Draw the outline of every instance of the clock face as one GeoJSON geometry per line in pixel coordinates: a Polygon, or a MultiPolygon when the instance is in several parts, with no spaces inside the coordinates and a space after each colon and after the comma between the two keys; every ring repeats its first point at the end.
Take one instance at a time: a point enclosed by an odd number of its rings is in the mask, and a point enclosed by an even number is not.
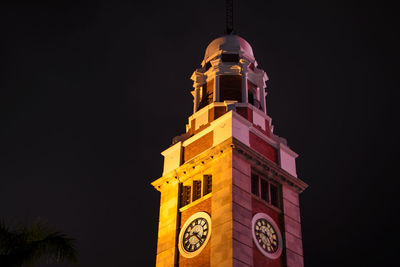
{"type": "Polygon", "coordinates": [[[266,220],[262,218],[256,221],[254,226],[255,230],[256,239],[263,249],[269,253],[273,253],[277,251],[279,246],[279,242],[276,231],[270,223],[266,220]]]}
{"type": "Polygon", "coordinates": [[[211,232],[211,218],[207,213],[203,212],[198,212],[189,217],[184,224],[181,230],[179,237],[179,249],[181,253],[184,257],[190,258],[198,255],[201,251],[206,245],[209,239],[211,232]]]}
{"type": "Polygon", "coordinates": [[[183,248],[188,252],[192,252],[198,250],[202,245],[206,239],[207,236],[209,231],[208,223],[206,219],[201,217],[199,217],[192,221],[186,229],[183,236],[183,248]]]}
{"type": "Polygon", "coordinates": [[[271,217],[266,214],[262,213],[257,213],[253,218],[252,223],[253,239],[260,252],[269,258],[274,259],[278,258],[281,254],[282,250],[282,238],[278,227],[271,217]]]}

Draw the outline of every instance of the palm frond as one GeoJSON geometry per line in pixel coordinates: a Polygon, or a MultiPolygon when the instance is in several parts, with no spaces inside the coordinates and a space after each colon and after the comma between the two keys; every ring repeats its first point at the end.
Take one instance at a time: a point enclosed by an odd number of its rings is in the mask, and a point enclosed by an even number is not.
{"type": "Polygon", "coordinates": [[[29,227],[25,225],[19,225],[16,231],[11,231],[3,221],[0,225],[0,252],[0,265],[13,267],[30,266],[43,261],[60,263],[66,261],[77,263],[77,251],[75,245],[75,240],[67,237],[67,235],[61,232],[51,230],[41,221],[37,221],[29,227]]]}

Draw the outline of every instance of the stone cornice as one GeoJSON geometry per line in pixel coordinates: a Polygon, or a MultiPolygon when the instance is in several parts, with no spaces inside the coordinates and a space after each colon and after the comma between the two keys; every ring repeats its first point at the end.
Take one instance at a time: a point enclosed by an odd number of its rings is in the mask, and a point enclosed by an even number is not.
{"type": "Polygon", "coordinates": [[[253,166],[266,173],[267,173],[267,177],[278,182],[293,188],[299,193],[303,192],[308,186],[306,183],[290,174],[281,168],[275,163],[267,159],[260,154],[241,142],[234,138],[230,138],[220,144],[205,151],[182,165],[176,169],[164,175],[151,183],[157,191],[161,191],[163,186],[169,184],[173,184],[177,182],[183,182],[197,173],[202,171],[206,165],[222,156],[226,153],[233,150],[233,152],[247,160],[251,161],[253,166]]]}
{"type": "Polygon", "coordinates": [[[161,191],[163,186],[167,184],[173,184],[177,182],[183,182],[199,172],[203,170],[206,165],[224,155],[228,152],[232,151],[233,145],[232,137],[214,147],[213,147],[206,150],[192,159],[186,162],[174,170],[164,175],[151,183],[156,190],[161,191]]]}
{"type": "Polygon", "coordinates": [[[271,179],[275,180],[283,184],[285,184],[295,189],[299,193],[303,192],[308,186],[307,184],[300,179],[295,177],[284,170],[278,166],[278,165],[262,156],[262,155],[250,148],[236,139],[233,139],[233,151],[244,158],[253,162],[255,167],[263,170],[267,173],[267,177],[271,179]]]}

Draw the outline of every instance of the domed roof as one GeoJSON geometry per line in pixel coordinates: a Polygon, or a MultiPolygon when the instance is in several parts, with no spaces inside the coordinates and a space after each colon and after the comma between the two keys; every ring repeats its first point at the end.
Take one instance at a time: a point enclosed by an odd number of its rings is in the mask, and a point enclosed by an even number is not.
{"type": "Polygon", "coordinates": [[[205,53],[204,61],[206,61],[216,53],[222,50],[223,52],[232,53],[239,53],[239,51],[246,56],[250,58],[254,58],[253,51],[250,45],[247,41],[240,37],[236,35],[225,35],[223,36],[218,38],[212,41],[208,46],[205,53]]]}

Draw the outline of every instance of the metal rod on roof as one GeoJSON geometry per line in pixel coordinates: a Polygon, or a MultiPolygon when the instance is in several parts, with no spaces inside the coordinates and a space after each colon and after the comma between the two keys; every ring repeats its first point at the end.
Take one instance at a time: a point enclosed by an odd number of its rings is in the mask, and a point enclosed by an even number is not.
{"type": "Polygon", "coordinates": [[[233,0],[226,0],[226,34],[232,34],[233,32],[233,0]]]}

